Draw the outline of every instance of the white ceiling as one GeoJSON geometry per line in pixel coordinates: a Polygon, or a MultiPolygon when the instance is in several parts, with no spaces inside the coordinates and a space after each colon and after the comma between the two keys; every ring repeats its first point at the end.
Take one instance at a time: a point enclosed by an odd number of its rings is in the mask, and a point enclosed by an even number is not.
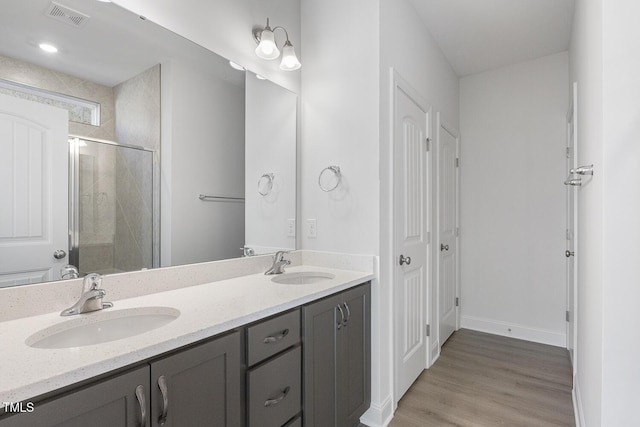
{"type": "Polygon", "coordinates": [[[179,36],[112,3],[104,3],[93,0],[55,0],[60,4],[89,16],[85,25],[78,28],[51,18],[44,13],[52,0],[2,0],[0,17],[0,54],[35,64],[111,87],[120,83],[163,61],[174,58],[191,61],[209,69],[221,78],[240,84],[244,82],[244,74],[231,69],[225,59],[179,36]],[[38,44],[45,41],[54,44],[59,48],[59,52],[53,55],[45,53],[38,48],[38,44]]]}
{"type": "Polygon", "coordinates": [[[409,0],[413,5],[457,74],[463,76],[480,72],[568,50],[570,41],[571,26],[575,0],[409,0]]]}

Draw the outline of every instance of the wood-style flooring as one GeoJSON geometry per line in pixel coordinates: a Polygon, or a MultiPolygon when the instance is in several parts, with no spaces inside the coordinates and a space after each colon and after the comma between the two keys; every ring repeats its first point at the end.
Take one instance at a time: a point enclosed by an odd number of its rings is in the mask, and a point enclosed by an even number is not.
{"type": "Polygon", "coordinates": [[[424,371],[400,401],[390,427],[460,426],[489,427],[497,426],[520,427],[575,426],[571,393],[572,381],[570,360],[566,349],[462,329],[453,334],[443,347],[440,357],[429,370],[424,371]]]}

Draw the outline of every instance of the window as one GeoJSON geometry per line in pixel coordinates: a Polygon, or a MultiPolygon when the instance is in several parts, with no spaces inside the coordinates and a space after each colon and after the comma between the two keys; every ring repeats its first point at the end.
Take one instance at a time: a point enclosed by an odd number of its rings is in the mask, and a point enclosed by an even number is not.
{"type": "Polygon", "coordinates": [[[47,90],[2,79],[0,79],[0,93],[64,109],[69,112],[69,121],[81,123],[96,126],[100,126],[100,104],[98,103],[86,100],[63,94],[52,92],[47,90]]]}

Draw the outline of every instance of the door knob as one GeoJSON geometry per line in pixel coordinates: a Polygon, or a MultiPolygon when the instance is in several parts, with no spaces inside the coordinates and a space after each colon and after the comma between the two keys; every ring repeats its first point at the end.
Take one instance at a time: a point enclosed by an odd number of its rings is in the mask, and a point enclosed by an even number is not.
{"type": "Polygon", "coordinates": [[[399,264],[402,266],[404,264],[410,265],[411,263],[411,258],[409,257],[403,257],[405,256],[401,254],[399,260],[399,264]]]}
{"type": "Polygon", "coordinates": [[[66,256],[66,252],[63,250],[59,249],[54,251],[53,256],[54,258],[59,260],[65,258],[66,256]]]}
{"type": "Polygon", "coordinates": [[[574,256],[575,252],[567,250],[565,251],[565,255],[568,259],[570,256],[574,256]]]}
{"type": "Polygon", "coordinates": [[[449,249],[449,245],[447,245],[441,244],[440,249],[442,251],[448,251],[449,249]]]}

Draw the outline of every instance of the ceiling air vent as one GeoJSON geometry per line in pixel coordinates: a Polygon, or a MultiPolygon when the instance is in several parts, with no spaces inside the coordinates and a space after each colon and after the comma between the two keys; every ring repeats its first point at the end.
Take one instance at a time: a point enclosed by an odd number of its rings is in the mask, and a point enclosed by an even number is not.
{"type": "Polygon", "coordinates": [[[61,4],[52,1],[45,11],[45,15],[56,20],[67,24],[77,28],[81,27],[89,20],[90,16],[70,8],[61,4]]]}

